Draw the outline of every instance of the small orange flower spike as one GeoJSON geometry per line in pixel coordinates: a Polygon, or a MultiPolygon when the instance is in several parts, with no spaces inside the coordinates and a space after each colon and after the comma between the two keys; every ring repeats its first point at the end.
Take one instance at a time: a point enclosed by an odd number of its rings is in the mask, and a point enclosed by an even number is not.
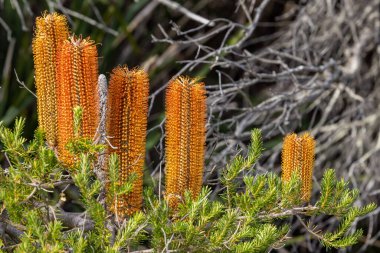
{"type": "Polygon", "coordinates": [[[166,95],[166,197],[170,207],[176,208],[186,190],[190,191],[193,198],[195,198],[199,195],[202,185],[204,161],[206,122],[206,94],[204,84],[196,81],[187,77],[180,77],[171,81],[168,87],[166,95]]]}
{"type": "Polygon", "coordinates": [[[98,67],[98,58],[96,46],[92,40],[72,37],[64,42],[58,57],[58,65],[57,76],[58,84],[57,89],[58,109],[58,151],[60,160],[64,163],[69,166],[73,165],[74,161],[72,156],[66,148],[67,143],[74,138],[74,127],[73,108],[77,106],[81,106],[83,113],[81,128],[79,131],[80,136],[92,139],[95,137],[99,121],[99,95],[97,91],[98,67]]]}
{"type": "Polygon", "coordinates": [[[282,151],[282,180],[285,182],[289,181],[291,178],[293,171],[299,169],[300,164],[300,160],[298,159],[299,155],[300,147],[300,142],[296,134],[292,132],[292,134],[287,135],[284,139],[282,151]]]}
{"type": "Polygon", "coordinates": [[[284,139],[282,154],[282,179],[285,183],[289,181],[291,177],[293,172],[298,172],[302,181],[302,198],[305,202],[309,201],[311,197],[312,185],[312,178],[314,163],[315,145],[315,141],[309,133],[305,133],[299,137],[295,133],[287,135],[284,139]]]}
{"type": "Polygon", "coordinates": [[[113,196],[107,196],[110,205],[110,210],[120,216],[131,215],[135,212],[140,210],[142,206],[143,174],[143,169],[145,157],[146,136],[148,109],[149,81],[147,73],[140,69],[136,69],[130,70],[126,67],[118,67],[113,70],[110,78],[108,104],[107,132],[109,137],[109,141],[112,147],[109,147],[109,152],[116,152],[120,158],[119,179],[119,184],[121,185],[126,182],[131,173],[137,173],[137,178],[133,184],[132,192],[125,195],[118,196],[118,200],[113,196]]]}
{"type": "Polygon", "coordinates": [[[301,136],[302,158],[302,167],[301,174],[303,191],[303,200],[307,202],[309,201],[311,197],[312,187],[312,178],[314,165],[315,145],[315,141],[312,136],[308,133],[306,133],[301,136]]]}
{"type": "Polygon", "coordinates": [[[49,145],[54,146],[57,144],[57,109],[56,86],[57,54],[62,44],[62,42],[68,38],[69,34],[66,17],[57,13],[49,14],[44,13],[41,17],[37,17],[35,33],[32,45],[34,58],[35,77],[37,97],[38,117],[39,127],[45,131],[47,141],[49,145]]]}

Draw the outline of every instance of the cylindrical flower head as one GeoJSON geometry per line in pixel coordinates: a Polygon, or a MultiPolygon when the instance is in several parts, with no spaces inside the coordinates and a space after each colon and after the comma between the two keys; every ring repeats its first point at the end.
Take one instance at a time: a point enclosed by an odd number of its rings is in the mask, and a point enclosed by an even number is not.
{"type": "Polygon", "coordinates": [[[302,199],[305,201],[309,201],[311,197],[312,187],[312,178],[314,165],[315,145],[315,141],[312,136],[308,133],[304,133],[300,138],[301,139],[302,155],[302,159],[301,157],[302,163],[301,175],[302,183],[302,199]]]}
{"type": "Polygon", "coordinates": [[[34,58],[35,78],[37,98],[38,117],[39,127],[45,131],[47,141],[49,145],[54,146],[57,144],[57,109],[56,86],[57,56],[63,41],[67,39],[69,34],[66,17],[57,13],[49,14],[44,13],[41,17],[37,17],[36,22],[35,33],[32,45],[34,58]]]}
{"type": "Polygon", "coordinates": [[[300,150],[300,143],[299,139],[295,133],[293,133],[285,136],[283,143],[282,154],[282,180],[286,182],[290,180],[293,172],[297,170],[300,170],[300,159],[298,159],[300,150]]]}
{"type": "Polygon", "coordinates": [[[294,172],[299,173],[302,183],[302,189],[301,187],[302,194],[302,200],[307,202],[310,200],[312,188],[312,178],[314,163],[315,145],[315,141],[312,136],[308,133],[303,134],[299,138],[295,133],[287,135],[284,139],[282,154],[282,179],[284,182],[288,182],[294,172]]]}
{"type": "Polygon", "coordinates": [[[66,148],[67,143],[74,138],[74,125],[73,108],[77,106],[81,107],[83,111],[82,123],[79,132],[80,136],[92,139],[95,137],[99,120],[99,95],[97,90],[98,68],[98,58],[96,46],[93,41],[87,39],[77,38],[73,36],[68,40],[64,41],[58,57],[58,65],[57,78],[58,82],[57,91],[58,106],[57,110],[58,114],[58,151],[60,160],[68,166],[72,165],[74,161],[72,156],[66,148]]]}
{"type": "Polygon", "coordinates": [[[118,67],[113,70],[111,75],[108,93],[107,130],[109,141],[112,146],[108,149],[110,153],[115,152],[118,154],[120,162],[119,173],[119,184],[121,185],[127,181],[132,172],[137,175],[137,179],[133,183],[133,187],[132,192],[119,196],[115,200],[115,196],[108,196],[108,202],[111,211],[121,217],[132,214],[141,209],[142,205],[143,177],[143,170],[145,157],[146,137],[148,109],[149,83],[149,79],[147,73],[140,69],[136,69],[130,70],[126,67],[118,67]]]}
{"type": "Polygon", "coordinates": [[[199,195],[202,184],[204,165],[204,161],[206,122],[206,94],[204,84],[197,82],[197,80],[186,77],[180,77],[171,81],[168,87],[166,95],[166,193],[166,197],[170,207],[175,208],[181,200],[185,191],[189,190],[194,199],[199,195]]]}

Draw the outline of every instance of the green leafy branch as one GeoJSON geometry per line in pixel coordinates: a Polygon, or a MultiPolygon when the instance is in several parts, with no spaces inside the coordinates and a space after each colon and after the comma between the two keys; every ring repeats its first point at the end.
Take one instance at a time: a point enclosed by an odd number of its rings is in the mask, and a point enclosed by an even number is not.
{"type": "Polygon", "coordinates": [[[153,252],[165,250],[183,252],[266,252],[273,248],[281,247],[287,243],[292,229],[290,221],[292,217],[297,217],[308,233],[312,235],[328,248],[339,248],[351,246],[361,238],[363,231],[352,229],[352,225],[357,218],[367,214],[376,208],[374,203],[359,207],[353,205],[359,196],[358,190],[349,188],[348,183],[336,177],[334,170],[326,170],[322,179],[320,196],[314,205],[304,205],[301,201],[301,185],[298,173],[293,173],[289,182],[283,182],[277,174],[273,173],[260,174],[255,171],[254,166],[263,150],[260,130],[252,130],[251,142],[246,155],[240,154],[233,158],[230,164],[223,170],[221,180],[224,187],[221,193],[205,186],[195,200],[188,191],[176,210],[171,210],[166,201],[160,198],[152,188],[145,189],[145,209],[126,219],[120,219],[109,213],[105,207],[109,205],[102,193],[105,188],[114,196],[131,192],[135,176],[131,176],[126,182],[120,183],[118,176],[119,162],[116,154],[108,157],[108,181],[99,178],[96,173],[98,155],[104,148],[100,145],[93,145],[90,140],[75,138],[69,145],[76,159],[75,168],[68,173],[56,158],[55,153],[45,143],[42,132],[37,131],[34,140],[28,143],[22,136],[24,120],[18,119],[13,130],[0,126],[0,140],[9,161],[9,166],[0,170],[0,199],[2,204],[0,226],[5,232],[0,241],[3,249],[18,252],[60,252],[67,250],[77,252],[87,252],[92,250],[104,252],[136,251],[153,252]],[[339,224],[334,231],[326,231],[317,224],[310,224],[309,218],[318,215],[331,215],[337,217],[339,224]],[[84,210],[76,212],[66,212],[63,206],[69,199],[77,203],[84,210]]]}

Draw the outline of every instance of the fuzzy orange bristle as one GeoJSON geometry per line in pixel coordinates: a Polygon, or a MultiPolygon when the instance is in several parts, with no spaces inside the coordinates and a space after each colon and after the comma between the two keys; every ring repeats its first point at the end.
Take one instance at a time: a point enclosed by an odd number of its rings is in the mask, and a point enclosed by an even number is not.
{"type": "Polygon", "coordinates": [[[302,195],[302,200],[306,201],[306,202],[310,200],[312,188],[312,178],[314,163],[314,157],[315,141],[312,136],[308,132],[299,137],[295,133],[287,135],[284,139],[282,154],[282,180],[287,183],[291,177],[293,172],[299,173],[302,183],[302,189],[301,187],[302,195]]]}
{"type": "Polygon", "coordinates": [[[198,196],[200,192],[202,184],[204,161],[206,110],[206,97],[204,84],[192,79],[185,77],[181,77],[172,80],[168,87],[166,95],[166,197],[170,207],[175,208],[181,200],[185,191],[189,189],[194,199],[198,196]]]}
{"type": "Polygon", "coordinates": [[[205,151],[206,129],[206,94],[203,83],[196,83],[191,87],[190,102],[191,100],[190,109],[190,123],[191,121],[190,130],[191,135],[190,140],[190,180],[189,187],[191,191],[193,197],[198,196],[201,190],[203,179],[204,155],[205,151]]]}
{"type": "Polygon", "coordinates": [[[94,42],[88,39],[77,38],[73,36],[68,40],[64,41],[58,57],[58,65],[57,78],[58,82],[57,91],[58,105],[57,109],[58,113],[58,151],[60,160],[69,166],[73,164],[74,160],[66,148],[67,143],[74,138],[74,129],[73,108],[77,106],[81,106],[83,113],[81,128],[79,131],[80,136],[92,139],[95,137],[99,119],[99,96],[97,92],[98,65],[97,50],[94,42]]]}
{"type": "Polygon", "coordinates": [[[311,197],[312,187],[312,179],[314,164],[315,145],[315,141],[312,136],[308,133],[306,133],[301,136],[302,158],[302,167],[301,171],[302,187],[302,199],[305,201],[309,201],[311,197]]]}
{"type": "Polygon", "coordinates": [[[114,149],[110,147],[108,152],[116,152],[120,158],[119,179],[120,185],[126,182],[131,173],[137,173],[137,178],[133,184],[133,188],[131,193],[121,196],[115,201],[114,196],[108,196],[111,211],[122,217],[126,215],[130,215],[141,209],[142,205],[143,171],[145,156],[146,132],[147,124],[149,86],[149,81],[147,73],[143,70],[137,69],[130,70],[126,67],[117,67],[112,72],[109,86],[107,132],[110,137],[109,140],[114,149]]]}
{"type": "Polygon", "coordinates": [[[292,174],[295,170],[299,169],[299,158],[298,160],[299,152],[299,148],[300,144],[297,136],[294,132],[293,134],[287,135],[284,139],[282,151],[282,180],[286,182],[290,180],[292,174]]]}
{"type": "Polygon", "coordinates": [[[34,58],[35,76],[37,99],[38,117],[39,127],[45,131],[47,141],[49,145],[54,146],[57,144],[57,106],[56,87],[57,56],[63,41],[67,39],[69,34],[66,17],[57,13],[49,14],[44,13],[42,17],[37,17],[35,33],[32,45],[34,58]]]}

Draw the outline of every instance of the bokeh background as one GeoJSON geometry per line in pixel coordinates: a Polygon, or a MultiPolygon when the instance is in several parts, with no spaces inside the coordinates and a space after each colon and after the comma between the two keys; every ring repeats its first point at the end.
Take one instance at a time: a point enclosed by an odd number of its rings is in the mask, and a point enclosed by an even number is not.
{"type": "MultiPolygon", "coordinates": [[[[174,76],[183,74],[201,78],[207,84],[208,104],[206,170],[204,178],[205,184],[211,185],[217,194],[220,189],[219,180],[220,172],[238,150],[246,151],[251,129],[257,127],[263,130],[266,151],[256,168],[259,174],[269,171],[280,172],[280,154],[282,138],[286,133],[310,131],[317,141],[317,151],[314,178],[314,196],[318,195],[320,178],[325,168],[335,168],[339,176],[349,180],[351,185],[361,190],[359,205],[373,201],[379,204],[380,184],[380,107],[380,0],[355,1],[351,0],[191,0],[110,0],[61,1],[57,0],[0,0],[0,121],[9,126],[20,116],[27,118],[26,137],[31,138],[37,126],[36,106],[32,51],[31,46],[35,17],[46,11],[58,11],[68,17],[72,33],[92,38],[98,45],[100,72],[108,77],[114,66],[125,64],[131,68],[139,66],[147,70],[151,80],[151,88],[145,184],[156,185],[163,181],[162,174],[164,167],[164,92],[168,81],[174,76]]],[[[340,252],[380,252],[378,210],[356,222],[367,233],[358,246],[340,252]]],[[[277,252],[325,252],[318,241],[305,234],[303,229],[294,219],[293,242],[277,252]]],[[[328,217],[312,218],[309,223],[330,230],[338,223],[333,219],[328,217]]]]}

